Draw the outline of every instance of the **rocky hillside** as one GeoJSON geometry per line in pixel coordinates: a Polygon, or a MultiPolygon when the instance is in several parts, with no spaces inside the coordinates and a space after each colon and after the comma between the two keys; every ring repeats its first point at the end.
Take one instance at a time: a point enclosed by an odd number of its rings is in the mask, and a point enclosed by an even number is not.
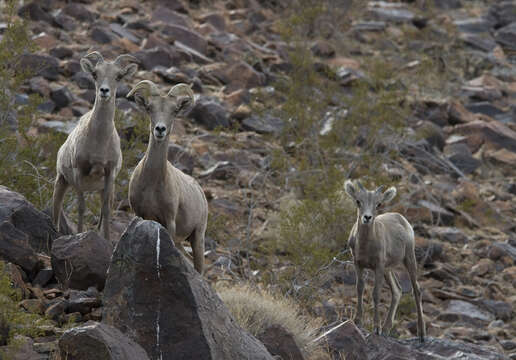
{"type": "MultiPolygon", "coordinates": [[[[118,337],[117,332],[101,328],[130,323],[126,313],[106,318],[106,307],[114,306],[102,291],[113,248],[133,218],[127,200],[127,178],[146,148],[148,125],[126,94],[138,80],[149,79],[166,89],[179,82],[192,84],[197,103],[186,118],[177,119],[169,146],[169,161],[201,182],[210,206],[205,279],[214,285],[222,282],[255,284],[293,297],[307,313],[323,322],[322,333],[352,317],[356,302],[354,271],[345,242],[355,215],[349,203],[339,195],[345,178],[362,178],[367,185],[395,184],[399,194],[390,209],[403,213],[414,226],[428,336],[440,339],[420,352],[450,357],[450,351],[471,354],[470,358],[516,358],[516,231],[514,227],[516,186],[516,2],[491,0],[355,1],[296,1],[288,3],[258,0],[73,2],[51,0],[26,3],[16,8],[37,48],[22,55],[16,65],[30,71],[30,76],[15,90],[6,112],[0,125],[11,134],[13,127],[20,127],[16,152],[0,143],[3,155],[0,189],[0,254],[21,292],[20,306],[28,314],[43,314],[53,323],[29,335],[37,341],[29,350],[46,359],[57,351],[57,339],[70,322],[103,321],[94,331],[118,337]],[[115,244],[107,244],[93,231],[74,236],[77,200],[71,192],[65,202],[66,224],[57,232],[42,213],[50,204],[56,151],[81,115],[90,109],[95,98],[94,81],[80,69],[79,58],[96,49],[108,60],[127,52],[139,59],[139,72],[117,90],[117,126],[122,139],[125,163],[117,181],[116,209],[111,228],[115,244]],[[22,109],[38,94],[37,111],[26,117],[22,109]],[[65,265],[72,255],[78,261],[72,274],[65,265]],[[23,158],[33,143],[33,158],[23,158]],[[460,348],[462,343],[475,345],[475,350],[460,348]],[[11,152],[20,154],[13,162],[11,152]]],[[[376,360],[390,341],[364,336],[349,325],[335,328],[357,341],[328,340],[335,354],[366,351],[376,360]]],[[[416,335],[415,312],[408,275],[401,268],[397,273],[404,292],[392,337],[406,339],[416,335]]],[[[87,226],[93,230],[99,219],[100,208],[97,195],[88,196],[87,226]]],[[[371,273],[367,278],[364,332],[372,327],[371,273]]],[[[158,358],[153,347],[142,341],[129,352],[145,351],[150,358],[158,358]]],[[[387,312],[389,295],[384,288],[382,311],[387,312]]],[[[5,35],[8,18],[0,29],[5,35]]],[[[251,338],[252,346],[263,346],[251,338]]]]}

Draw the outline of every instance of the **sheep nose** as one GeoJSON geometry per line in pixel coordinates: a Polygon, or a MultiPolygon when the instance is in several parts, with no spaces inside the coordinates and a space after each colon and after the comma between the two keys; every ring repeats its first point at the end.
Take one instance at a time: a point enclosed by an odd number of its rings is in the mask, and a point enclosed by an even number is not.
{"type": "Polygon", "coordinates": [[[159,126],[159,125],[155,127],[155,129],[159,134],[160,132],[160,134],[165,132],[166,131],[166,127],[164,126],[159,126]]]}
{"type": "Polygon", "coordinates": [[[364,215],[363,218],[365,223],[371,222],[370,221],[372,218],[372,216],[370,215],[364,215]]]}
{"type": "Polygon", "coordinates": [[[105,87],[101,87],[100,90],[102,96],[107,96],[109,92],[109,88],[105,87]]]}

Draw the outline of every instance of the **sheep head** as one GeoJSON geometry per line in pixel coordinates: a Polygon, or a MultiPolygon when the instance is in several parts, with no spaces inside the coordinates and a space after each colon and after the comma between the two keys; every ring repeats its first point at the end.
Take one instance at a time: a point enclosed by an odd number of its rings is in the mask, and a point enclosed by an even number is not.
{"type": "Polygon", "coordinates": [[[379,208],[384,204],[389,202],[396,196],[396,187],[391,187],[384,192],[383,190],[386,186],[382,185],[375,190],[367,190],[358,180],[355,186],[351,180],[347,180],[345,184],[345,191],[355,202],[358,209],[358,216],[362,224],[372,224],[379,208]]]}
{"type": "Polygon", "coordinates": [[[137,71],[138,64],[134,64],[139,60],[128,54],[124,54],[119,56],[112,62],[105,61],[102,55],[99,52],[95,51],[88,54],[81,59],[80,62],[82,70],[90,74],[94,80],[96,88],[96,99],[103,101],[108,101],[115,98],[117,89],[122,79],[129,77],[137,71]],[[126,62],[131,62],[127,65],[125,65],[126,62]]]}
{"type": "Polygon", "coordinates": [[[183,115],[189,111],[193,106],[195,101],[194,95],[189,85],[182,83],[173,86],[167,94],[163,94],[153,82],[148,80],[144,80],[136,84],[126,97],[134,96],[135,101],[139,108],[150,116],[151,124],[151,131],[155,140],[159,142],[167,139],[172,129],[176,117],[183,115]]]}

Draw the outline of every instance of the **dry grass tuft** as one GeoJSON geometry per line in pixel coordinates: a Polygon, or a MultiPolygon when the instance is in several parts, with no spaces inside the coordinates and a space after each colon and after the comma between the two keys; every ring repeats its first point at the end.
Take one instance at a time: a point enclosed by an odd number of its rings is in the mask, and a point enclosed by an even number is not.
{"type": "Polygon", "coordinates": [[[317,330],[321,327],[322,323],[320,319],[316,319],[304,313],[298,304],[291,299],[278,294],[274,294],[265,290],[251,287],[245,284],[228,286],[227,284],[221,285],[217,284],[216,289],[219,295],[239,324],[243,328],[255,336],[259,336],[264,330],[273,325],[281,326],[292,334],[298,346],[307,354],[309,359],[322,359],[321,354],[321,349],[317,346],[309,343],[316,337],[317,330]]]}

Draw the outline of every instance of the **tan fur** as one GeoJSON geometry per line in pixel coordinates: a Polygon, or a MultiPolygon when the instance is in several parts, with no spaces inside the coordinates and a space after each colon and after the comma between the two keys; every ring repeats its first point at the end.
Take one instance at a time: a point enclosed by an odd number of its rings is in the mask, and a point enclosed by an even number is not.
{"type": "Polygon", "coordinates": [[[119,81],[116,77],[129,75],[136,71],[135,64],[123,68],[117,63],[123,59],[135,59],[127,55],[122,55],[112,63],[105,62],[99,53],[94,52],[82,59],[81,64],[85,70],[98,72],[99,81],[96,81],[97,93],[93,109],[81,117],[76,127],[70,134],[58,152],[56,169],[57,175],[54,187],[52,216],[55,226],[59,228],[59,216],[64,196],[70,185],[78,192],[79,206],[78,233],[83,231],[83,218],[85,209],[84,192],[89,191],[100,191],[102,201],[101,220],[98,228],[102,227],[104,237],[109,241],[109,224],[111,204],[114,193],[114,182],[122,164],[122,155],[120,145],[120,139],[114,124],[116,89],[119,81]],[[110,96],[102,100],[99,95],[100,86],[109,88],[110,96]],[[98,59],[97,65],[93,66],[88,58],[93,56],[98,59]]]}
{"type": "Polygon", "coordinates": [[[357,219],[351,231],[348,242],[352,252],[356,271],[358,300],[355,321],[358,325],[362,322],[363,293],[364,287],[363,272],[366,268],[375,271],[375,283],[373,292],[374,310],[374,328],[377,335],[382,332],[380,325],[378,306],[380,293],[384,278],[391,290],[392,296],[390,308],[383,327],[383,333],[389,333],[392,327],[397,309],[401,296],[401,288],[391,268],[403,264],[408,271],[411,281],[416,304],[418,320],[418,336],[422,343],[426,333],[422,310],[421,294],[417,279],[417,267],[415,255],[415,243],[413,229],[409,222],[399,213],[387,213],[375,216],[379,206],[392,200],[397,191],[392,187],[382,194],[383,186],[374,191],[367,191],[360,183],[358,188],[353,185],[350,180],[345,183],[346,192],[357,202],[357,219]]]}
{"type": "MultiPolygon", "coordinates": [[[[172,90],[177,89],[178,84],[165,96],[161,95],[153,83],[145,82],[143,87],[140,83],[132,90],[128,96],[134,94],[136,100],[144,111],[150,114],[151,121],[149,143],[145,156],[139,163],[132,174],[129,185],[129,202],[136,215],[149,220],[154,220],[166,227],[179,249],[184,252],[181,241],[187,239],[192,245],[195,269],[202,274],[204,262],[204,238],[207,225],[208,213],[208,204],[201,186],[190,176],[185,174],[168,162],[167,158],[168,148],[168,137],[170,133],[181,96],[176,96],[172,90]],[[158,126],[166,127],[166,133],[163,139],[157,139],[154,128],[158,126]],[[143,96],[136,91],[145,90],[151,93],[143,96]]],[[[193,94],[187,94],[190,100],[193,105],[193,94]]]]}

